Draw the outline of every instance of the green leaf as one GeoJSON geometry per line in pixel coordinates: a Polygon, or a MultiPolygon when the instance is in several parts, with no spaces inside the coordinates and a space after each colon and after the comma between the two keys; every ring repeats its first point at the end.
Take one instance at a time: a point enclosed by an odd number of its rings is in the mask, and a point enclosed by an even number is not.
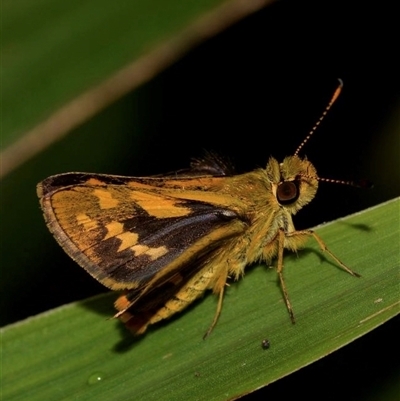
{"type": "Polygon", "coordinates": [[[249,268],[244,279],[228,287],[220,320],[210,337],[203,342],[202,336],[210,323],[216,308],[216,297],[208,296],[173,320],[152,327],[147,334],[139,338],[131,338],[119,322],[104,319],[113,314],[112,305],[115,294],[109,294],[64,306],[2,329],[2,352],[3,398],[9,400],[25,400],[28,393],[30,400],[94,399],[99,400],[154,399],[195,400],[225,400],[253,391],[327,355],[363,335],[399,313],[399,216],[400,198],[383,204],[316,229],[333,252],[350,267],[361,274],[361,278],[352,277],[344,272],[322,254],[312,240],[298,256],[285,256],[285,272],[286,282],[297,320],[296,326],[290,323],[276,278],[275,270],[260,266],[249,268]],[[271,345],[268,350],[261,349],[261,341],[267,337],[271,345]]]}

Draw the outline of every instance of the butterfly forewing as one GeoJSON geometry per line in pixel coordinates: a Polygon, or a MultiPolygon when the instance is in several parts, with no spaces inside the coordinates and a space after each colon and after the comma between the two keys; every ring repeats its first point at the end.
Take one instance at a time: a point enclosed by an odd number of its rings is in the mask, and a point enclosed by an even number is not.
{"type": "Polygon", "coordinates": [[[202,254],[211,252],[226,239],[239,234],[244,230],[244,224],[235,211],[217,204],[196,200],[191,187],[203,178],[189,179],[190,185],[186,179],[169,180],[167,186],[164,178],[152,178],[148,179],[76,173],[70,173],[51,177],[41,183],[38,190],[47,223],[53,234],[69,255],[98,280],[112,289],[131,289],[143,286],[161,272],[156,282],[167,281],[174,271],[198,259],[202,254]]]}

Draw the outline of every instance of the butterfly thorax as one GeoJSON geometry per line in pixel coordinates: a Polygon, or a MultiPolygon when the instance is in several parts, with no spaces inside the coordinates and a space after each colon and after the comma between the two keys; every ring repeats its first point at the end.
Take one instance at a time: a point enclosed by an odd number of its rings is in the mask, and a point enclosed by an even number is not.
{"type": "MultiPolygon", "coordinates": [[[[225,186],[218,191],[229,194],[236,200],[240,199],[242,204],[237,206],[236,212],[248,223],[244,235],[231,240],[231,246],[225,247],[225,254],[230,256],[230,261],[234,258],[242,261],[243,266],[261,260],[269,262],[276,254],[278,249],[278,231],[283,230],[285,234],[296,231],[291,217],[312,200],[315,195],[318,185],[317,174],[313,165],[306,159],[301,159],[296,156],[286,157],[282,163],[271,157],[265,169],[258,169],[246,174],[234,176],[229,180],[225,180],[225,186]]],[[[293,238],[285,237],[284,247],[294,249],[293,238]]],[[[235,272],[242,274],[244,270],[235,268],[235,272]]]]}

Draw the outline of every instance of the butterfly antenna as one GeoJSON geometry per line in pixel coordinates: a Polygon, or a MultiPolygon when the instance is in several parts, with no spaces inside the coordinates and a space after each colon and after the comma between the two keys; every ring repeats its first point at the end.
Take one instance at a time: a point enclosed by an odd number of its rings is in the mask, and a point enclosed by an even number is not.
{"type": "Polygon", "coordinates": [[[339,84],[334,93],[328,104],[322,114],[313,127],[309,133],[295,151],[294,156],[298,156],[298,155],[300,151],[308,141],[317,129],[327,114],[328,112],[339,96],[342,90],[343,86],[343,82],[340,78],[338,79],[339,83],[339,84]]]}
{"type": "Polygon", "coordinates": [[[307,180],[316,180],[320,182],[324,182],[328,183],[339,184],[354,187],[368,189],[373,188],[373,185],[374,186],[372,182],[366,179],[354,180],[345,180],[328,178],[305,174],[300,176],[302,179],[307,180]]]}
{"type": "Polygon", "coordinates": [[[345,185],[360,188],[369,189],[373,187],[373,183],[370,181],[365,179],[357,180],[348,180],[350,181],[334,179],[318,177],[315,177],[318,181],[323,182],[345,185]]]}

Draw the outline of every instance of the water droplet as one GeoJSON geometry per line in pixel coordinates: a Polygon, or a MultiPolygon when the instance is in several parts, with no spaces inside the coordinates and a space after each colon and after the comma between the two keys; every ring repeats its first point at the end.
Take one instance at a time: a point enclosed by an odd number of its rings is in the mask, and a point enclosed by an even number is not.
{"type": "Polygon", "coordinates": [[[88,384],[92,385],[101,382],[103,379],[104,381],[104,374],[100,372],[97,372],[93,374],[88,378],[88,384]]]}

